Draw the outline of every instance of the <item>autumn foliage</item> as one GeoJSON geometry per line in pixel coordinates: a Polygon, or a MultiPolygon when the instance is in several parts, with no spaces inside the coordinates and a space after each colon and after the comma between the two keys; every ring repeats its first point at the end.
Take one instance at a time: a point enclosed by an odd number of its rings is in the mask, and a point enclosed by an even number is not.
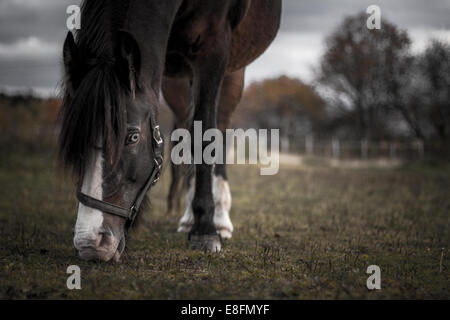
{"type": "Polygon", "coordinates": [[[242,100],[233,118],[235,127],[250,128],[248,127],[274,129],[280,129],[280,134],[286,136],[294,136],[319,131],[321,123],[326,119],[325,103],[315,91],[313,87],[304,83],[297,79],[282,76],[278,78],[253,83],[246,90],[242,100]]]}
{"type": "Polygon", "coordinates": [[[59,99],[55,98],[50,98],[44,99],[36,97],[31,94],[18,94],[8,95],[0,92],[0,149],[9,148],[7,150],[25,148],[35,150],[42,148],[50,147],[54,144],[57,131],[57,119],[61,103],[59,99]]]}

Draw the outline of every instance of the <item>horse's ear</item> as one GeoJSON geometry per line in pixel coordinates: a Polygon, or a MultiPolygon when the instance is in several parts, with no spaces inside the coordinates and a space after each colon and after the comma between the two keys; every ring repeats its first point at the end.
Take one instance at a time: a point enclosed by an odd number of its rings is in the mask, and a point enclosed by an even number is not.
{"type": "Polygon", "coordinates": [[[66,37],[63,48],[63,53],[64,65],[67,73],[70,74],[76,66],[77,63],[79,59],[78,49],[73,36],[72,32],[69,31],[66,37]]]}
{"type": "Polygon", "coordinates": [[[119,31],[117,35],[118,39],[118,45],[119,53],[121,57],[125,64],[125,69],[128,75],[129,83],[130,90],[133,97],[135,97],[136,89],[136,83],[139,77],[140,65],[140,51],[139,46],[137,42],[133,36],[129,33],[125,31],[119,31]]]}
{"type": "Polygon", "coordinates": [[[119,31],[117,37],[118,35],[118,40],[120,53],[121,57],[129,63],[129,67],[133,68],[134,70],[138,71],[140,66],[140,53],[139,46],[137,42],[133,36],[129,32],[123,31],[119,31]]]}
{"type": "Polygon", "coordinates": [[[251,0],[236,0],[234,4],[231,8],[230,10],[229,17],[230,23],[232,30],[236,29],[244,19],[246,16],[249,10],[251,4],[251,0]]]}
{"type": "Polygon", "coordinates": [[[72,93],[78,86],[81,80],[82,76],[82,65],[80,57],[78,48],[76,44],[72,33],[68,32],[66,39],[63,46],[63,57],[65,73],[65,84],[67,89],[72,93]]]}

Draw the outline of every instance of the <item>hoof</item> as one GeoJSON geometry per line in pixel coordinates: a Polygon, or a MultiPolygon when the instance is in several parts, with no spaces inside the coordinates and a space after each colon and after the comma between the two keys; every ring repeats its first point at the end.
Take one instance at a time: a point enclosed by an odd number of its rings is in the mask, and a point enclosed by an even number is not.
{"type": "Polygon", "coordinates": [[[232,232],[229,230],[225,228],[223,228],[219,230],[218,231],[222,239],[231,239],[232,237],[232,232]]]}
{"type": "Polygon", "coordinates": [[[192,227],[192,224],[188,224],[180,223],[180,224],[177,230],[178,233],[189,233],[192,227]]]}
{"type": "Polygon", "coordinates": [[[222,249],[222,243],[221,239],[219,235],[191,235],[189,240],[190,242],[191,249],[196,250],[206,251],[213,252],[220,252],[222,249]]]}

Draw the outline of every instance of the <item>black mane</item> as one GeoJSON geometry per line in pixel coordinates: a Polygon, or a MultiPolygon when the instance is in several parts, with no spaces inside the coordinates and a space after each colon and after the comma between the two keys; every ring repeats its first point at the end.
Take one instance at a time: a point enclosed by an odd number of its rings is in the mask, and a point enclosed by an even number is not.
{"type": "Polygon", "coordinates": [[[75,67],[66,69],[63,103],[60,116],[61,124],[61,131],[59,139],[59,162],[65,168],[70,170],[78,178],[82,177],[92,151],[97,147],[104,148],[105,153],[113,164],[118,162],[126,132],[126,103],[125,98],[129,95],[129,91],[120,76],[115,58],[116,54],[116,38],[117,30],[121,28],[125,19],[128,1],[94,0],[85,0],[81,8],[82,18],[82,28],[76,34],[78,57],[75,67]]]}

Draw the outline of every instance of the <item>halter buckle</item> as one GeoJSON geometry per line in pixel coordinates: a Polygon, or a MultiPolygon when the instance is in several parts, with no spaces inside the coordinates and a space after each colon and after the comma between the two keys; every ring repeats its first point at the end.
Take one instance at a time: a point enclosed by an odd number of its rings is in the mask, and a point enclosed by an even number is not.
{"type": "Polygon", "coordinates": [[[130,210],[130,215],[129,220],[132,222],[134,222],[136,216],[138,211],[136,208],[137,207],[133,205],[130,210]]]}
{"type": "Polygon", "coordinates": [[[159,147],[163,142],[162,136],[160,130],[160,126],[158,125],[154,127],[153,132],[153,138],[159,147]]]}
{"type": "Polygon", "coordinates": [[[152,186],[154,186],[159,182],[160,178],[160,172],[158,172],[155,176],[155,177],[152,183],[152,186]]]}
{"type": "Polygon", "coordinates": [[[159,155],[154,158],[154,162],[157,169],[159,172],[162,168],[163,164],[163,157],[160,155],[159,155]]]}
{"type": "Polygon", "coordinates": [[[155,157],[154,161],[155,165],[155,170],[157,171],[155,175],[154,179],[152,183],[152,186],[156,185],[157,183],[160,179],[161,172],[163,164],[163,158],[160,154],[159,156],[155,157]]]}

